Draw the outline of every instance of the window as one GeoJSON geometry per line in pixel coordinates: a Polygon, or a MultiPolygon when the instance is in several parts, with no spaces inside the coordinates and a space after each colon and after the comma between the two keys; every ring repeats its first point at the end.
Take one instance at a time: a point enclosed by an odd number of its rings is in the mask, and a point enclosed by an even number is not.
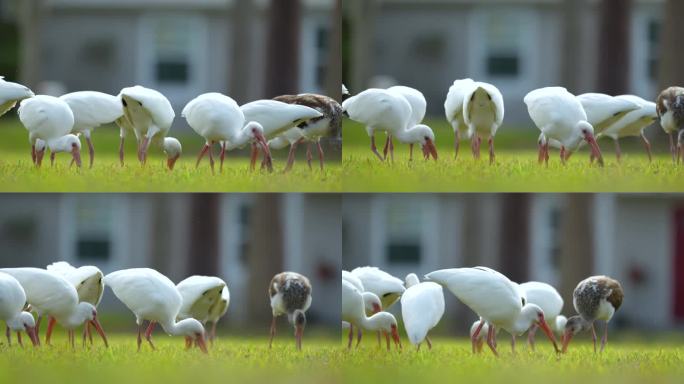
{"type": "Polygon", "coordinates": [[[563,217],[563,201],[562,197],[551,195],[537,195],[532,199],[531,224],[530,238],[531,250],[530,270],[532,279],[547,282],[553,285],[559,283],[559,272],[561,253],[561,238],[563,234],[561,228],[563,217]]]}
{"type": "Polygon", "coordinates": [[[74,249],[77,261],[108,261],[112,256],[112,234],[114,226],[113,208],[111,200],[104,196],[85,196],[77,202],[75,208],[75,240],[74,249]]]}
{"type": "Polygon", "coordinates": [[[420,264],[422,255],[422,213],[420,209],[421,205],[416,201],[404,198],[390,198],[387,202],[386,216],[387,228],[385,251],[388,263],[393,264],[397,263],[402,264],[420,264]]]}
{"type": "Polygon", "coordinates": [[[484,27],[484,32],[486,51],[484,59],[484,65],[487,75],[493,77],[517,77],[520,73],[520,57],[519,42],[521,39],[521,28],[517,18],[506,12],[493,11],[487,15],[484,27]]]}
{"type": "Polygon", "coordinates": [[[322,14],[303,18],[300,36],[301,40],[300,45],[300,66],[299,71],[300,83],[299,85],[302,92],[321,92],[325,87],[326,79],[328,71],[328,61],[330,49],[329,42],[331,30],[328,24],[328,14],[322,14]]]}
{"type": "Polygon", "coordinates": [[[656,81],[658,76],[659,56],[660,47],[661,25],[660,21],[652,18],[648,21],[647,30],[647,54],[646,58],[647,62],[646,66],[647,70],[646,76],[652,81],[656,81]]]}
{"type": "Polygon", "coordinates": [[[192,27],[191,23],[187,20],[183,18],[173,17],[164,17],[158,19],[154,29],[154,42],[155,58],[154,69],[156,81],[160,83],[177,83],[184,84],[189,81],[190,62],[192,27]]]}

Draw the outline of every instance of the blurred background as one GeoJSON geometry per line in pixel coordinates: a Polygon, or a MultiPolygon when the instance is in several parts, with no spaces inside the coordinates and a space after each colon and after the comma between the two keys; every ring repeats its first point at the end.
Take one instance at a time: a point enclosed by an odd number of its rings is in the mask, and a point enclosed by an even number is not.
{"type": "MultiPolygon", "coordinates": [[[[8,194],[0,197],[0,267],[32,266],[42,268],[55,261],[64,260],[75,266],[96,265],[105,273],[124,268],[143,267],[155,268],[176,283],[193,274],[215,275],[225,279],[232,298],[228,312],[219,323],[219,330],[266,335],[271,317],[268,286],[273,275],[284,270],[297,271],[309,277],[313,288],[313,303],[306,316],[311,329],[320,329],[322,333],[337,332],[340,320],[340,288],[338,278],[341,260],[340,196],[335,194],[8,194]]],[[[133,316],[107,288],[99,310],[101,314],[112,319],[121,318],[123,326],[134,329],[133,316]]],[[[283,319],[279,327],[282,335],[291,334],[283,319]]]]}
{"type": "MultiPolygon", "coordinates": [[[[525,128],[531,133],[538,132],[534,129],[522,99],[529,90],[544,86],[559,85],[574,93],[601,92],[613,95],[631,93],[653,101],[661,89],[669,85],[684,84],[684,76],[680,64],[684,58],[684,26],[679,20],[684,14],[684,1],[672,0],[346,0],[344,4],[344,65],[343,80],[355,94],[369,87],[386,87],[399,83],[417,88],[425,94],[428,104],[428,117],[437,120],[438,127],[448,134],[442,106],[452,80],[468,77],[496,85],[504,95],[505,111],[504,128],[525,128]]],[[[649,136],[663,138],[665,133],[652,127],[647,130],[649,136]]]]}
{"type": "MultiPolygon", "coordinates": [[[[497,270],[516,282],[541,281],[555,286],[565,301],[563,312],[566,316],[576,314],[572,305],[572,293],[578,282],[591,275],[605,274],[620,280],[625,292],[625,301],[611,322],[611,326],[639,334],[680,329],[684,324],[684,196],[661,194],[348,194],[343,197],[342,211],[343,245],[343,269],[347,270],[366,265],[376,266],[403,280],[408,273],[414,272],[422,278],[428,272],[445,268],[487,266],[497,270]]],[[[446,314],[439,326],[443,332],[465,335],[476,316],[445,288],[446,314]]],[[[393,313],[400,313],[400,304],[391,307],[393,313]]]]}
{"type": "MultiPolygon", "coordinates": [[[[221,92],[234,98],[239,104],[258,99],[303,92],[321,93],[339,99],[341,75],[340,24],[341,0],[27,0],[0,0],[0,75],[31,87],[36,92],[56,95],[81,90],[94,90],[117,95],[123,87],[139,84],[159,90],[171,101],[177,115],[171,135],[188,135],[194,139],[189,145],[198,149],[203,143],[180,116],[180,111],[189,100],[204,92],[221,92]]],[[[329,148],[331,160],[339,156],[339,143],[329,148]]],[[[7,119],[17,118],[13,111],[7,119]]],[[[94,141],[98,142],[96,130],[94,141]]]]}

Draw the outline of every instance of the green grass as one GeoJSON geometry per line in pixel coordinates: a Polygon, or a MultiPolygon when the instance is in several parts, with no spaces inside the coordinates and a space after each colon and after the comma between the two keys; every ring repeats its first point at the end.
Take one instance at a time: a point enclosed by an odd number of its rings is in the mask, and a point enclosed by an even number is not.
{"type": "Polygon", "coordinates": [[[322,173],[318,168],[317,156],[313,163],[313,170],[308,169],[302,147],[297,155],[297,160],[292,171],[286,174],[282,172],[287,155],[286,151],[273,151],[275,172],[271,173],[259,171],[250,172],[247,151],[229,152],[226,157],[223,172],[219,172],[217,162],[215,175],[211,173],[208,158],[204,159],[199,168],[195,168],[196,156],[204,141],[197,135],[179,137],[183,145],[183,156],[179,159],[173,172],[166,169],[164,156],[159,148],[151,148],[147,166],[143,167],[137,161],[134,140],[129,138],[126,143],[125,165],[121,168],[118,157],[118,129],[112,126],[100,127],[94,132],[95,160],[93,168],[89,170],[87,149],[84,142],[81,155],[85,167],[81,169],[69,166],[70,154],[58,153],[54,167],[50,167],[49,154],[44,159],[42,168],[36,169],[32,164],[26,130],[13,118],[0,118],[0,191],[12,192],[166,192],[308,192],[339,191],[341,187],[341,164],[330,156],[322,173]]]}
{"type": "MultiPolygon", "coordinates": [[[[496,152],[496,164],[489,166],[486,143],[483,143],[482,159],[478,162],[472,158],[469,141],[462,141],[458,159],[454,159],[453,141],[455,136],[447,123],[436,120],[428,122],[435,131],[437,145],[440,158],[436,161],[424,161],[418,147],[414,148],[414,160],[409,163],[408,146],[395,144],[395,163],[379,161],[370,150],[370,141],[363,127],[348,120],[344,122],[343,186],[346,192],[514,192],[684,192],[684,166],[673,166],[666,143],[660,138],[652,141],[655,154],[654,161],[650,164],[638,138],[628,138],[621,141],[623,154],[621,163],[616,162],[612,141],[607,139],[599,140],[606,166],[589,165],[587,149],[574,154],[566,166],[562,165],[559,159],[558,150],[552,149],[548,168],[537,164],[536,139],[539,131],[529,129],[514,129],[504,126],[495,140],[496,152]]],[[[375,138],[380,151],[384,142],[384,135],[378,134],[375,138]]]]}
{"type": "Polygon", "coordinates": [[[99,341],[85,349],[79,344],[74,350],[68,347],[63,334],[56,335],[51,347],[31,348],[7,347],[5,343],[0,344],[0,382],[88,382],[109,383],[146,382],[189,382],[198,383],[221,382],[262,382],[266,381],[312,383],[360,383],[489,382],[615,382],[620,380],[632,382],[679,382],[684,372],[684,349],[679,341],[668,341],[653,343],[634,342],[626,340],[609,343],[604,354],[595,354],[586,340],[574,342],[567,354],[557,357],[548,343],[540,339],[536,353],[529,350],[521,342],[514,356],[505,342],[500,342],[501,357],[497,358],[488,352],[478,355],[471,355],[469,341],[451,338],[434,338],[432,351],[424,347],[418,352],[404,338],[402,351],[379,349],[373,338],[365,340],[358,349],[347,350],[344,341],[313,335],[305,337],[302,352],[295,351],[292,335],[283,329],[270,351],[266,338],[220,337],[206,356],[195,349],[186,351],[181,337],[164,337],[160,331],[155,336],[156,352],[146,345],[137,353],[134,333],[110,335],[110,348],[105,349],[99,341]]]}

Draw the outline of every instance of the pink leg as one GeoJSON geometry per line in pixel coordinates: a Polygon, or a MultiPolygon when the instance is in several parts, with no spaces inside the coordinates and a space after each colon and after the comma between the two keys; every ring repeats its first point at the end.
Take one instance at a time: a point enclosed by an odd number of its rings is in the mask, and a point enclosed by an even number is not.
{"type": "Polygon", "coordinates": [[[8,346],[11,346],[11,332],[9,326],[6,326],[6,332],[5,332],[8,344],[8,346]]]}
{"type": "Polygon", "coordinates": [[[21,332],[17,332],[17,339],[19,346],[23,348],[23,343],[22,339],[21,332]]]}
{"type": "Polygon", "coordinates": [[[376,146],[374,134],[372,134],[371,137],[371,149],[373,153],[377,156],[380,161],[384,161],[384,158],[382,157],[378,151],[376,146]]]}
{"type": "Polygon", "coordinates": [[[312,170],[312,157],[311,144],[309,141],[307,144],[306,154],[306,158],[309,169],[312,170]]]}
{"type": "Polygon", "coordinates": [[[459,130],[456,130],[455,132],[454,149],[455,153],[454,155],[454,159],[456,159],[458,155],[460,144],[460,134],[459,130]]]}
{"type": "Polygon", "coordinates": [[[616,139],[614,140],[615,144],[615,149],[617,161],[620,162],[621,158],[621,150],[620,145],[618,139],[616,139]]]}
{"type": "Polygon", "coordinates": [[[386,137],[385,146],[384,144],[383,151],[383,160],[386,160],[389,149],[391,138],[390,134],[388,133],[386,137]]]}
{"type": "Polygon", "coordinates": [[[274,337],[276,333],[276,318],[277,317],[273,316],[270,331],[270,335],[269,348],[271,348],[274,337]]]}
{"type": "Polygon", "coordinates": [[[353,340],[353,324],[350,323],[349,331],[348,336],[348,349],[351,349],[352,344],[353,340]]]}
{"type": "Polygon", "coordinates": [[[141,147],[140,162],[144,165],[146,164],[147,156],[148,149],[150,141],[150,137],[144,136],[141,147]]]}
{"type": "Polygon", "coordinates": [[[296,155],[296,149],[299,143],[300,144],[303,140],[304,139],[299,139],[299,140],[295,142],[290,145],[290,149],[288,154],[288,158],[286,166],[284,170],[284,172],[289,172],[292,168],[294,164],[296,155]]]}
{"type": "Polygon", "coordinates": [[[492,136],[490,136],[488,140],[489,148],[490,161],[490,165],[494,163],[495,159],[494,148],[494,141],[492,136]]]}
{"type": "Polygon", "coordinates": [[[224,160],[225,160],[226,147],[225,142],[221,142],[220,162],[220,172],[222,172],[224,160]]]}
{"type": "Polygon", "coordinates": [[[35,166],[37,158],[37,157],[35,149],[35,144],[31,146],[31,153],[32,161],[34,164],[35,166]]]}
{"type": "Polygon", "coordinates": [[[591,329],[592,333],[592,337],[594,349],[595,354],[596,352],[596,344],[597,338],[595,330],[594,323],[592,323],[591,329]]]}
{"type": "Polygon", "coordinates": [[[209,143],[205,143],[205,144],[202,148],[198,156],[196,163],[196,168],[198,167],[203,157],[211,150],[210,145],[209,143]]]}
{"type": "Polygon", "coordinates": [[[72,349],[75,349],[75,337],[73,328],[68,330],[68,335],[69,343],[72,349]]]}
{"type": "Polygon", "coordinates": [[[494,355],[498,357],[498,353],[496,349],[496,345],[494,340],[495,330],[493,324],[489,324],[489,326],[487,338],[487,343],[494,355]]]}
{"type": "Polygon", "coordinates": [[[562,164],[565,165],[566,155],[566,150],[564,146],[561,146],[560,152],[560,156],[562,164]]]}
{"type": "Polygon", "coordinates": [[[91,168],[93,167],[94,157],[94,146],[90,137],[88,136],[86,136],[86,140],[89,150],[89,167],[91,168]]]}
{"type": "Polygon", "coordinates": [[[393,140],[391,135],[388,135],[389,145],[390,160],[393,162],[394,162],[394,158],[393,155],[394,149],[393,140]]]}
{"type": "Polygon", "coordinates": [[[649,141],[646,137],[643,131],[641,133],[641,137],[644,143],[645,148],[649,159],[649,162],[652,162],[652,156],[651,145],[649,141]]]}
{"type": "Polygon", "coordinates": [[[319,160],[320,170],[323,171],[324,167],[324,153],[320,143],[320,140],[317,140],[316,144],[317,146],[319,156],[319,160]]]}
{"type": "Polygon", "coordinates": [[[670,146],[670,150],[672,158],[673,163],[677,162],[676,161],[676,150],[672,133],[668,133],[670,146]]]}
{"type": "Polygon", "coordinates": [[[51,151],[50,158],[51,167],[55,166],[54,165],[54,164],[56,153],[51,151]]]}
{"type": "Polygon", "coordinates": [[[427,343],[428,347],[431,351],[432,348],[432,344],[431,341],[428,336],[426,336],[425,340],[427,343]]]}
{"type": "Polygon", "coordinates": [[[413,148],[414,144],[412,143],[410,144],[409,145],[409,152],[410,158],[409,156],[409,161],[413,161],[413,148]]]}
{"type": "Polygon", "coordinates": [[[151,336],[156,324],[156,322],[154,321],[150,321],[147,329],[145,333],[145,337],[148,342],[153,350],[155,350],[156,349],[152,341],[151,336]]]}
{"type": "Polygon", "coordinates": [[[604,330],[604,334],[601,341],[601,345],[600,352],[604,352],[603,351],[607,342],[608,336],[608,322],[606,322],[605,325],[604,330]]]}
{"type": "Polygon", "coordinates": [[[356,348],[358,348],[360,343],[362,339],[363,334],[361,328],[358,328],[357,331],[357,339],[356,348]]]}
{"type": "Polygon", "coordinates": [[[528,344],[532,351],[536,350],[535,349],[535,339],[536,331],[538,327],[535,323],[534,325],[532,325],[528,331],[528,344]]]}
{"type": "Polygon", "coordinates": [[[124,164],[124,138],[123,136],[121,137],[120,138],[119,157],[121,166],[125,165],[124,164]]]}
{"type": "Polygon", "coordinates": [[[258,153],[258,149],[256,143],[252,143],[252,146],[250,160],[250,170],[253,171],[255,170],[256,158],[257,160],[258,153]]]}
{"type": "Polygon", "coordinates": [[[142,337],[143,329],[144,322],[140,322],[142,323],[138,326],[137,345],[137,351],[139,352],[141,348],[142,341],[142,337]]]}
{"type": "Polygon", "coordinates": [[[516,337],[517,336],[513,335],[511,337],[511,349],[513,354],[517,353],[516,352],[515,350],[516,344],[516,337]]]}
{"type": "MultiPolygon", "coordinates": [[[[214,161],[213,154],[210,147],[208,152],[210,164],[211,170],[213,175],[214,171],[214,161]]],[[[213,144],[213,143],[214,142],[210,143],[213,144]]]]}
{"type": "Polygon", "coordinates": [[[472,349],[474,355],[477,351],[476,345],[478,344],[479,336],[482,329],[485,323],[481,320],[478,326],[475,331],[471,337],[472,349]]]}
{"type": "Polygon", "coordinates": [[[56,319],[54,317],[50,316],[49,318],[48,316],[48,325],[46,333],[46,345],[50,345],[51,334],[52,334],[54,327],[56,323],[56,319]]]}

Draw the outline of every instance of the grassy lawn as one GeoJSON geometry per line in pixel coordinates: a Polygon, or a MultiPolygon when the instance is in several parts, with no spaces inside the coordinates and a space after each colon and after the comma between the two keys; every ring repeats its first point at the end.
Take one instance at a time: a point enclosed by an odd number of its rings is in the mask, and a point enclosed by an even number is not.
{"type": "MultiPolygon", "coordinates": [[[[409,192],[417,191],[436,192],[462,191],[469,192],[505,192],[512,191],[535,192],[675,192],[684,191],[684,166],[673,166],[666,142],[661,138],[652,141],[655,156],[653,163],[649,163],[640,141],[636,137],[621,140],[623,154],[621,163],[617,162],[614,153],[614,146],[611,140],[605,139],[599,141],[605,161],[605,167],[590,166],[586,148],[575,154],[565,167],[560,163],[558,150],[552,149],[548,168],[537,165],[536,140],[539,131],[502,128],[495,142],[497,159],[493,166],[489,165],[486,143],[483,143],[482,159],[478,162],[472,158],[469,141],[462,142],[458,159],[454,159],[453,132],[445,121],[433,120],[427,122],[435,131],[437,145],[440,157],[438,161],[424,161],[418,147],[414,148],[414,161],[409,163],[408,146],[395,144],[395,163],[380,162],[370,150],[370,141],[362,126],[347,120],[344,124],[343,185],[345,192],[369,192],[386,191],[409,192]]],[[[384,135],[378,133],[376,140],[380,149],[384,143],[384,135]]]]}
{"type": "Polygon", "coordinates": [[[225,337],[219,339],[205,356],[196,349],[184,351],[183,339],[166,337],[159,332],[155,337],[156,352],[145,345],[139,354],[136,350],[134,333],[110,335],[110,349],[105,349],[99,342],[85,350],[79,344],[74,351],[67,347],[63,333],[57,336],[51,347],[21,349],[0,344],[0,382],[88,382],[119,383],[132,382],[260,382],[275,379],[279,382],[321,383],[436,382],[515,382],[615,382],[620,381],[679,382],[684,371],[684,347],[676,342],[643,343],[624,341],[610,343],[603,354],[595,355],[587,341],[573,343],[568,353],[557,359],[550,345],[541,339],[536,352],[530,351],[520,342],[517,355],[513,355],[505,342],[500,342],[501,357],[497,359],[489,352],[473,356],[468,342],[462,339],[434,338],[432,351],[422,348],[418,353],[404,338],[402,351],[379,349],[372,338],[364,342],[359,349],[346,350],[343,342],[319,336],[305,337],[302,352],[295,351],[293,339],[284,332],[277,338],[273,350],[268,350],[267,338],[247,338],[225,337]]]}
{"type": "Polygon", "coordinates": [[[49,154],[45,156],[42,169],[36,169],[31,162],[27,131],[13,118],[2,118],[0,125],[0,190],[18,192],[66,192],[70,191],[89,192],[162,192],[166,191],[191,192],[299,192],[340,191],[342,167],[338,161],[329,160],[323,173],[318,168],[317,156],[312,171],[307,168],[302,145],[293,170],[286,174],[282,173],[288,151],[273,151],[275,172],[248,171],[249,161],[247,151],[227,152],[223,172],[219,173],[217,163],[216,174],[212,175],[207,158],[195,169],[196,156],[204,142],[200,137],[192,134],[180,137],[184,152],[172,173],[166,169],[164,156],[159,148],[151,147],[147,166],[141,167],[137,161],[135,144],[133,138],[126,141],[125,167],[120,167],[118,156],[118,129],[113,126],[100,127],[94,132],[95,160],[93,169],[89,169],[87,147],[84,141],[81,154],[84,166],[81,170],[69,167],[70,154],[59,153],[54,167],[50,167],[49,154]]]}

